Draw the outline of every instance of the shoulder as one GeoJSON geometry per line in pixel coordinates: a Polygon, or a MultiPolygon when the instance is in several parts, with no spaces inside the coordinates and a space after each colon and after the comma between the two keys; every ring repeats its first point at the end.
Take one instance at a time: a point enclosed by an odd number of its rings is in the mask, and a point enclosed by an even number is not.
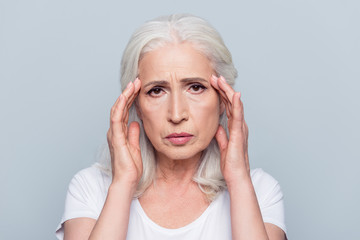
{"type": "Polygon", "coordinates": [[[91,166],[83,169],[79,171],[74,175],[73,179],[81,179],[87,181],[94,181],[106,178],[107,177],[109,177],[107,173],[106,175],[106,172],[102,170],[101,165],[97,163],[96,163],[91,166]]]}
{"type": "Polygon", "coordinates": [[[97,219],[100,213],[104,203],[111,180],[111,176],[104,171],[98,163],[96,163],[90,167],[83,169],[76,173],[70,182],[68,189],[66,198],[64,211],[62,219],[56,231],[56,234],[59,239],[62,239],[64,234],[63,224],[66,220],[83,217],[97,219]]]}
{"type": "Polygon", "coordinates": [[[281,191],[279,183],[276,179],[262,169],[260,168],[255,168],[257,169],[252,169],[250,173],[253,185],[260,205],[267,205],[267,201],[268,203],[271,199],[271,202],[276,201],[280,201],[283,197],[282,191],[281,191]]]}
{"type": "Polygon", "coordinates": [[[258,168],[251,171],[251,177],[258,201],[264,222],[271,223],[279,227],[286,233],[285,218],[284,208],[283,195],[279,182],[269,174],[262,170],[263,169],[258,168]]]}
{"type": "Polygon", "coordinates": [[[278,184],[277,180],[271,176],[271,175],[260,168],[255,168],[257,169],[251,169],[250,172],[251,178],[254,185],[259,185],[259,187],[265,185],[269,185],[278,184]]]}
{"type": "Polygon", "coordinates": [[[81,170],[75,174],[71,181],[69,185],[69,189],[68,190],[70,194],[78,195],[78,194],[90,196],[89,195],[97,194],[106,194],[111,181],[111,177],[106,172],[101,169],[101,165],[96,163],[90,167],[81,170]]]}

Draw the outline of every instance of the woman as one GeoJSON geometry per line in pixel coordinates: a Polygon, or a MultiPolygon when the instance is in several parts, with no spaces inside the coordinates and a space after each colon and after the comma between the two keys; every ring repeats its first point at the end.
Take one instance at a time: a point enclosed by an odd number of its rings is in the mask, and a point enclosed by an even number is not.
{"type": "Polygon", "coordinates": [[[122,93],[111,109],[111,123],[107,136],[110,153],[109,161],[81,171],[71,181],[67,197],[64,216],[57,232],[58,238],[71,239],[245,239],[268,239],[275,240],[286,239],[283,212],[282,194],[278,184],[273,178],[260,169],[250,171],[247,150],[248,129],[244,119],[243,106],[239,94],[232,89],[237,73],[232,63],[231,56],[218,33],[202,19],[189,15],[172,15],[148,22],[134,33],[123,55],[121,73],[122,93]]]}

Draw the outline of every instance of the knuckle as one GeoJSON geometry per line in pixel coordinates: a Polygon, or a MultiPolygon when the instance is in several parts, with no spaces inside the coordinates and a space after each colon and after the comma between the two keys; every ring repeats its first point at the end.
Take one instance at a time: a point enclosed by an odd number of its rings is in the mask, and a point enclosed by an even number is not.
{"type": "Polygon", "coordinates": [[[113,125],[115,122],[115,124],[119,122],[119,121],[118,117],[112,116],[111,115],[110,121],[113,125]]]}

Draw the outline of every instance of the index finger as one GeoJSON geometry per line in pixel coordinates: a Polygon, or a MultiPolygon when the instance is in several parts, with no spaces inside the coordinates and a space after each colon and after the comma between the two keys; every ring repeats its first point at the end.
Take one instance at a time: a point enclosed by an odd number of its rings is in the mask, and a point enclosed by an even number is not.
{"type": "Polygon", "coordinates": [[[218,79],[217,83],[219,87],[219,89],[225,93],[227,97],[227,98],[232,105],[233,96],[235,93],[234,89],[228,84],[223,76],[220,76],[218,79]]]}

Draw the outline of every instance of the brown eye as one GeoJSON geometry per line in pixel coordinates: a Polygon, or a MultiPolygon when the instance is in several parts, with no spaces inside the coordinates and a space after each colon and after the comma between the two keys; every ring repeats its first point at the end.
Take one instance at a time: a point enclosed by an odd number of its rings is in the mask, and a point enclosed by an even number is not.
{"type": "Polygon", "coordinates": [[[153,90],[152,93],[157,94],[159,94],[161,91],[161,89],[157,88],[153,90]]]}
{"type": "Polygon", "coordinates": [[[163,90],[163,89],[159,87],[155,87],[151,89],[147,92],[148,95],[156,97],[156,96],[160,96],[162,94],[163,90]]]}
{"type": "Polygon", "coordinates": [[[199,91],[200,90],[200,86],[198,85],[196,85],[192,87],[194,91],[199,91]]]}
{"type": "Polygon", "coordinates": [[[190,86],[190,91],[194,93],[199,93],[203,92],[206,88],[206,87],[200,84],[194,84],[190,86]]]}

